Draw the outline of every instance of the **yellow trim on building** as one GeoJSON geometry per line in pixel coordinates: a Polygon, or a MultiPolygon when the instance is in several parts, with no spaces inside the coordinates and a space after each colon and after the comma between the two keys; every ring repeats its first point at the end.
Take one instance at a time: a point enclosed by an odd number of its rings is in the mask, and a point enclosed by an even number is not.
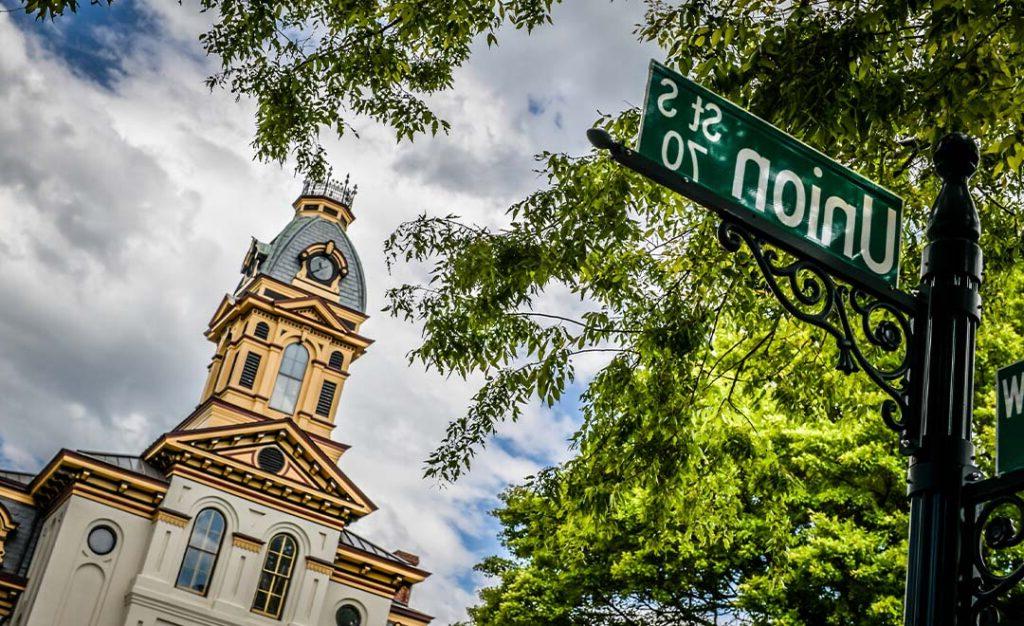
{"type": "Polygon", "coordinates": [[[5,574],[0,573],[0,618],[8,618],[11,614],[19,598],[26,587],[26,583],[23,579],[5,574]]]}
{"type": "Polygon", "coordinates": [[[185,528],[188,524],[191,518],[186,515],[165,509],[158,509],[154,517],[155,521],[163,522],[180,528],[185,528]]]}
{"type": "Polygon", "coordinates": [[[6,498],[23,504],[34,505],[35,503],[34,499],[30,493],[13,488],[4,485],[0,485],[0,497],[6,498]]]}
{"type": "Polygon", "coordinates": [[[263,543],[262,541],[242,535],[235,533],[232,536],[232,546],[254,553],[259,553],[262,547],[263,543]]]}

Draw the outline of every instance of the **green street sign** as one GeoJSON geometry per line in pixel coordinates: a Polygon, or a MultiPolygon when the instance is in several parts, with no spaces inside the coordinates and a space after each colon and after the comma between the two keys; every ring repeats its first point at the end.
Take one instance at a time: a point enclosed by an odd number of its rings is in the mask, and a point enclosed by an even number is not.
{"type": "Polygon", "coordinates": [[[1014,470],[1024,468],[1024,360],[1001,369],[997,373],[997,447],[996,462],[997,474],[1001,474],[1014,470]]]}
{"type": "Polygon", "coordinates": [[[660,64],[652,60],[637,152],[686,182],[695,193],[682,192],[697,201],[725,211],[762,232],[807,253],[848,279],[883,291],[897,286],[902,212],[902,199],[743,109],[660,64]]]}

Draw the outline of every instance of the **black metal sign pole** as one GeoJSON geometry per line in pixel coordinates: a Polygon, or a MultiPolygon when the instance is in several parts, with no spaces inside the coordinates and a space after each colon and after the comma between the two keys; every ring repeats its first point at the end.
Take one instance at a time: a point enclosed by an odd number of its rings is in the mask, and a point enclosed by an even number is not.
{"type": "MultiPolygon", "coordinates": [[[[909,549],[904,626],[976,626],[956,619],[957,609],[971,604],[971,563],[977,563],[976,551],[961,542],[966,529],[961,517],[965,479],[978,472],[973,464],[972,425],[975,343],[981,308],[982,253],[979,246],[980,222],[966,183],[980,162],[977,145],[968,136],[954,133],[941,140],[934,156],[936,169],[943,182],[927,227],[928,244],[922,255],[921,282],[917,296],[891,289],[881,289],[819,261],[820,253],[763,225],[744,211],[617,142],[601,129],[590,129],[588,136],[595,147],[608,150],[614,160],[720,214],[719,241],[731,252],[746,244],[773,294],[791,314],[830,333],[840,349],[838,369],[848,373],[862,369],[889,398],[882,406],[882,416],[888,426],[900,434],[900,451],[911,456],[908,473],[910,508],[909,549]],[[861,342],[891,355],[905,348],[904,357],[896,367],[878,367],[861,347],[861,342]],[[787,251],[796,261],[781,264],[771,246],[787,251]]],[[[1024,544],[1024,528],[1013,539],[1024,544]]],[[[1018,580],[1024,579],[1023,565],[1018,580]]]]}
{"type": "Polygon", "coordinates": [[[928,244],[922,255],[921,290],[928,304],[915,321],[915,362],[911,376],[919,377],[919,449],[911,456],[908,473],[910,508],[909,550],[904,622],[906,626],[953,626],[957,610],[962,491],[965,478],[973,472],[972,411],[976,330],[980,322],[981,307],[982,253],[979,246],[980,222],[966,182],[978,167],[979,151],[973,140],[962,134],[951,134],[941,141],[935,153],[935,167],[943,183],[927,227],[928,244]]]}

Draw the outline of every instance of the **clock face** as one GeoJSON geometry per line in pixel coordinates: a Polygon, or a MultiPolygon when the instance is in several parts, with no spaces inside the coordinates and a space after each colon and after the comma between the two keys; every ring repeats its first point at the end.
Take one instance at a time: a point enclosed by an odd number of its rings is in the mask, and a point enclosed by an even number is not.
{"type": "Polygon", "coordinates": [[[330,282],[334,277],[337,271],[334,262],[329,257],[319,254],[310,257],[308,263],[308,271],[311,276],[320,281],[326,283],[330,282]]]}

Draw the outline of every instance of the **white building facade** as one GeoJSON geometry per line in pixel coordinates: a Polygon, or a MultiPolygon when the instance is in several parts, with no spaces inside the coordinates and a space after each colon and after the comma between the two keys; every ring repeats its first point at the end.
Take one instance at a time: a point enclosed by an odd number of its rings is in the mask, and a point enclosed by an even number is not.
{"type": "Polygon", "coordinates": [[[270,244],[254,239],[242,265],[243,281],[219,306],[205,335],[217,346],[200,403],[186,419],[136,456],[64,449],[36,475],[0,470],[0,625],[16,626],[426,626],[432,618],[409,605],[412,587],[429,576],[414,554],[387,551],[354,533],[349,526],[376,508],[338,466],[348,446],[333,439],[338,402],[351,365],[372,343],[358,332],[366,318],[363,270],[345,231],[354,219],[351,208],[355,192],[346,184],[307,185],[294,204],[295,217],[270,244]]]}

